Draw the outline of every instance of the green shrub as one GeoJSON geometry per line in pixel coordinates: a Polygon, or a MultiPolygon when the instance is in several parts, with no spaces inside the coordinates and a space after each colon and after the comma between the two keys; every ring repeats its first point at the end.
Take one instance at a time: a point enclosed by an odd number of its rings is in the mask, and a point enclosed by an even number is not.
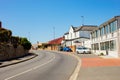
{"type": "Polygon", "coordinates": [[[18,48],[17,47],[20,43],[19,42],[20,38],[17,36],[12,36],[11,39],[11,43],[13,44],[14,48],[18,48]]]}
{"type": "Polygon", "coordinates": [[[103,56],[104,54],[105,53],[100,53],[100,56],[103,56]]]}
{"type": "Polygon", "coordinates": [[[31,45],[32,46],[30,42],[30,41],[27,40],[27,38],[20,38],[20,44],[25,48],[23,49],[27,50],[31,49],[31,45]]]}
{"type": "Polygon", "coordinates": [[[11,31],[6,29],[0,28],[0,42],[8,42],[10,39],[12,35],[12,32],[11,31]]]}

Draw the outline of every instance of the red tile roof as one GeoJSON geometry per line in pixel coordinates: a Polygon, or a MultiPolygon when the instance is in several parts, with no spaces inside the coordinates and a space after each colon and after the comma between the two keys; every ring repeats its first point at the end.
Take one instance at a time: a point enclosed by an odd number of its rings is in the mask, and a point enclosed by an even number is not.
{"type": "Polygon", "coordinates": [[[61,44],[61,43],[63,39],[63,37],[62,37],[55,39],[48,42],[48,44],[61,44]]]}

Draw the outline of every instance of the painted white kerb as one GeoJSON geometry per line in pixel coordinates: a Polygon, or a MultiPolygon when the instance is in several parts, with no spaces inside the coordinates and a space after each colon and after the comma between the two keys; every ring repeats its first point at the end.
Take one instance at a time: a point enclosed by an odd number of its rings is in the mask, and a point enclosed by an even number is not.
{"type": "Polygon", "coordinates": [[[74,56],[78,61],[78,63],[76,68],[73,73],[69,79],[70,80],[77,80],[78,76],[81,66],[81,61],[79,57],[75,55],[71,55],[74,56]]]}

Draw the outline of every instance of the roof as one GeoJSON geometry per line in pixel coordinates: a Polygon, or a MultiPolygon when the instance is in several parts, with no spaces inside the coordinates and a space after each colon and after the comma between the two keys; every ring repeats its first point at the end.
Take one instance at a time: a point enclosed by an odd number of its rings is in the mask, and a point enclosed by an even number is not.
{"type": "Polygon", "coordinates": [[[63,37],[62,37],[55,39],[48,42],[48,44],[61,44],[61,43],[63,39],[63,37]]]}
{"type": "Polygon", "coordinates": [[[120,14],[119,16],[115,16],[109,20],[101,24],[99,27],[100,28],[114,21],[119,18],[120,18],[120,14]]]}
{"type": "Polygon", "coordinates": [[[83,31],[92,31],[98,28],[96,25],[84,25],[79,27],[74,31],[76,32],[80,30],[83,31]]]}
{"type": "MultiPolygon", "coordinates": [[[[74,32],[81,31],[93,31],[98,29],[98,26],[94,25],[84,25],[77,27],[73,27],[72,25],[72,27],[74,31],[74,32]]],[[[63,35],[65,35],[69,34],[69,32],[67,32],[63,35]]]]}

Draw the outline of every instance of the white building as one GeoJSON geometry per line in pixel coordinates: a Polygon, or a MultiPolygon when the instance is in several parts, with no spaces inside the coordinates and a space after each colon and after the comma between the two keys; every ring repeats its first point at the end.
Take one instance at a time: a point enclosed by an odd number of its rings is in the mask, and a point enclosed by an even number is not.
{"type": "Polygon", "coordinates": [[[100,25],[100,27],[92,32],[91,33],[91,40],[92,52],[99,55],[100,54],[108,55],[110,56],[119,57],[120,55],[120,16],[115,16],[115,17],[111,19],[100,25]]]}
{"type": "Polygon", "coordinates": [[[98,28],[97,26],[93,25],[82,25],[84,26],[75,27],[71,26],[69,30],[69,32],[65,33],[64,36],[64,43],[63,41],[64,45],[65,46],[85,46],[90,48],[91,47],[90,42],[90,35],[91,31],[92,31],[98,28]]]}

